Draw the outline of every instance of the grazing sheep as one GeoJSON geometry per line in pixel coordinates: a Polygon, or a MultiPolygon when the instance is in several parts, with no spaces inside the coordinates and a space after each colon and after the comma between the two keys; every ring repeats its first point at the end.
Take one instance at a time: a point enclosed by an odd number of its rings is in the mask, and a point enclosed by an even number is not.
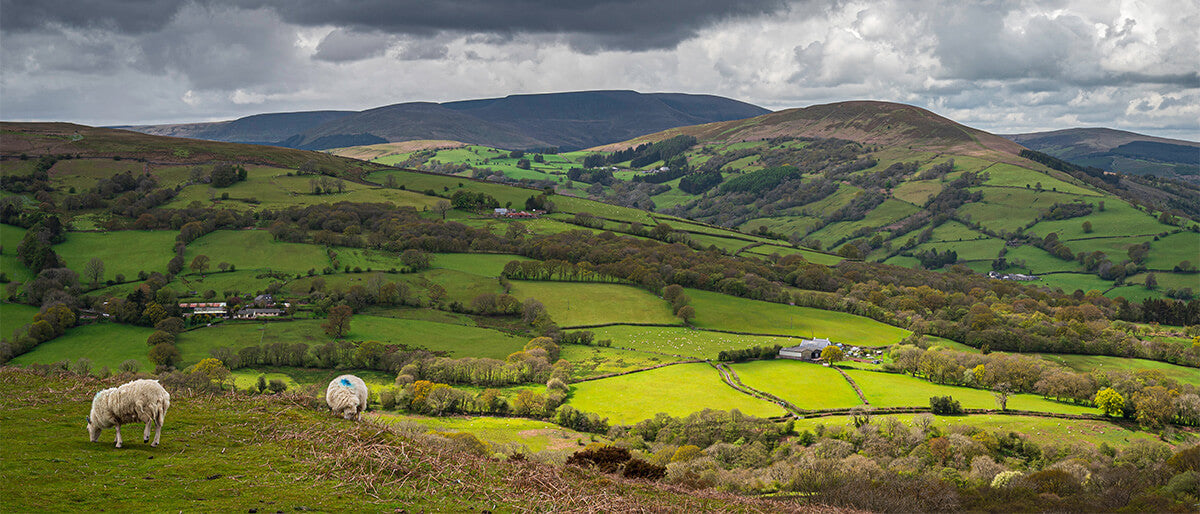
{"type": "Polygon", "coordinates": [[[157,380],[139,379],[117,387],[99,391],[94,397],[90,413],[86,420],[91,442],[98,442],[102,429],[116,426],[116,448],[122,448],[122,438],[120,428],[122,424],[145,422],[144,442],[149,442],[152,425],[157,427],[151,447],[155,447],[159,444],[163,422],[170,403],[170,396],[157,380]]]}
{"type": "Polygon", "coordinates": [[[366,409],[369,395],[369,390],[362,379],[353,375],[342,375],[332,380],[328,386],[326,394],[326,401],[334,414],[349,420],[361,420],[361,413],[366,409]]]}

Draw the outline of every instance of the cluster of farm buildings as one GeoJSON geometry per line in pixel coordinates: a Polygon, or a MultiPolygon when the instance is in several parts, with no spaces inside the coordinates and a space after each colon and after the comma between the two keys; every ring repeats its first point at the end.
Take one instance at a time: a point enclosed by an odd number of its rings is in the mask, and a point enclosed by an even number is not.
{"type": "Polygon", "coordinates": [[[183,317],[204,316],[238,319],[248,319],[271,318],[283,316],[290,304],[274,302],[272,296],[263,294],[256,297],[253,301],[241,306],[229,307],[226,302],[196,302],[178,303],[179,307],[184,310],[183,317]]]}
{"type": "Polygon", "coordinates": [[[820,361],[822,351],[829,346],[835,346],[842,349],[845,356],[854,359],[860,359],[869,360],[878,363],[878,356],[884,352],[880,349],[864,348],[831,342],[828,338],[816,338],[812,339],[803,339],[799,345],[781,348],[777,358],[810,361],[820,361]]]}

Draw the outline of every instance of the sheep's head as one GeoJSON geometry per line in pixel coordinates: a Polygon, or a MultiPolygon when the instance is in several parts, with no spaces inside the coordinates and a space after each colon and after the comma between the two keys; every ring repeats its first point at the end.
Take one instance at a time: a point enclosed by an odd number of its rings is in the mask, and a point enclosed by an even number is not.
{"type": "Polygon", "coordinates": [[[348,407],[343,409],[340,413],[341,417],[347,420],[354,420],[356,417],[356,413],[357,409],[354,407],[348,407]]]}
{"type": "Polygon", "coordinates": [[[87,424],[87,428],[90,438],[90,442],[97,442],[101,434],[101,429],[97,426],[92,423],[89,416],[85,418],[87,424]]]}

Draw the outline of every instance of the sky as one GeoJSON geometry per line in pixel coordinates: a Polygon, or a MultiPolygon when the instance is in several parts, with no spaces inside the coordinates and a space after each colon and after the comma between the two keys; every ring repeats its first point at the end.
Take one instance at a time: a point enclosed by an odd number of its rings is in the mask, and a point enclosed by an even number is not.
{"type": "Polygon", "coordinates": [[[753,103],[774,110],[856,99],[895,101],[920,106],[965,124],[996,133],[1017,133],[1087,126],[1103,126],[1168,137],[1200,141],[1200,3],[1190,0],[1141,1],[1065,0],[1007,1],[908,0],[854,1],[832,0],[592,0],[199,0],[181,3],[158,0],[0,0],[0,120],[64,120],[96,126],[223,120],[257,113],[333,109],[357,110],[410,101],[448,101],[515,94],[604,89],[713,94],[753,103]]]}

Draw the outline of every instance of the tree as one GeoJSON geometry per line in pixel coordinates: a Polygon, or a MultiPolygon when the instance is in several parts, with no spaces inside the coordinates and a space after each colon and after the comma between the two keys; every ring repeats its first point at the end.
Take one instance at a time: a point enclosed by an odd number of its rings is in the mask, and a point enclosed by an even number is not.
{"type": "Polygon", "coordinates": [[[831,365],[835,364],[835,363],[844,359],[844,354],[841,348],[834,345],[828,345],[821,352],[821,359],[825,362],[831,365]]]}
{"type": "Polygon", "coordinates": [[[222,384],[231,374],[230,370],[225,366],[223,362],[215,358],[204,358],[196,364],[188,368],[187,372],[192,373],[199,373],[205,375],[210,381],[222,384]]]}
{"type": "Polygon", "coordinates": [[[1157,279],[1154,273],[1148,273],[1145,279],[1145,288],[1149,290],[1153,290],[1157,288],[1158,284],[1157,279]]]}
{"type": "Polygon", "coordinates": [[[1012,392],[1012,390],[1008,383],[1000,383],[992,390],[998,407],[1002,411],[1006,411],[1007,402],[1012,392]]]}
{"type": "Polygon", "coordinates": [[[202,275],[208,269],[209,265],[209,257],[205,255],[197,255],[193,260],[189,268],[202,275]]]}
{"type": "Polygon", "coordinates": [[[92,284],[98,284],[103,278],[105,269],[104,262],[100,259],[96,257],[92,257],[85,266],[84,275],[90,279],[92,284]]]}
{"type": "Polygon", "coordinates": [[[1136,393],[1132,397],[1137,409],[1137,419],[1141,425],[1155,428],[1160,427],[1171,420],[1175,413],[1174,401],[1179,392],[1173,390],[1169,390],[1162,386],[1147,387],[1136,393]]]}
{"type": "Polygon", "coordinates": [[[178,317],[167,317],[155,324],[154,328],[157,330],[166,332],[172,334],[179,334],[185,329],[185,323],[183,319],[178,317]]]}
{"type": "Polygon", "coordinates": [[[437,201],[434,207],[434,211],[441,215],[442,219],[445,220],[447,212],[452,209],[452,204],[447,199],[442,199],[437,201]]]}
{"type": "Polygon", "coordinates": [[[400,257],[402,263],[413,271],[417,271],[427,269],[431,267],[431,261],[428,253],[418,249],[408,249],[403,252],[400,257]]]}
{"type": "Polygon", "coordinates": [[[1125,402],[1124,397],[1112,387],[1107,387],[1097,392],[1094,399],[1096,406],[1107,416],[1115,416],[1123,413],[1125,402]]]}
{"type": "Polygon", "coordinates": [[[1093,227],[1091,222],[1089,221],[1084,221],[1082,224],[1082,229],[1084,233],[1092,233],[1093,231],[1093,227]]]}
{"type": "Polygon", "coordinates": [[[329,309],[328,320],[321,326],[325,331],[325,333],[335,338],[340,338],[344,336],[349,332],[351,317],[353,313],[352,309],[346,305],[339,305],[329,309]]]}
{"type": "Polygon", "coordinates": [[[152,347],[162,344],[169,344],[173,345],[175,342],[175,336],[167,331],[161,330],[156,330],[147,338],[147,344],[152,347]]]}
{"type": "Polygon", "coordinates": [[[176,346],[172,344],[162,343],[151,348],[148,355],[149,360],[153,363],[160,366],[175,366],[180,360],[181,356],[180,352],[176,346]]]}
{"type": "Polygon", "coordinates": [[[678,310],[677,315],[682,320],[686,323],[690,323],[695,317],[696,313],[693,307],[689,305],[685,305],[678,310]]]}

